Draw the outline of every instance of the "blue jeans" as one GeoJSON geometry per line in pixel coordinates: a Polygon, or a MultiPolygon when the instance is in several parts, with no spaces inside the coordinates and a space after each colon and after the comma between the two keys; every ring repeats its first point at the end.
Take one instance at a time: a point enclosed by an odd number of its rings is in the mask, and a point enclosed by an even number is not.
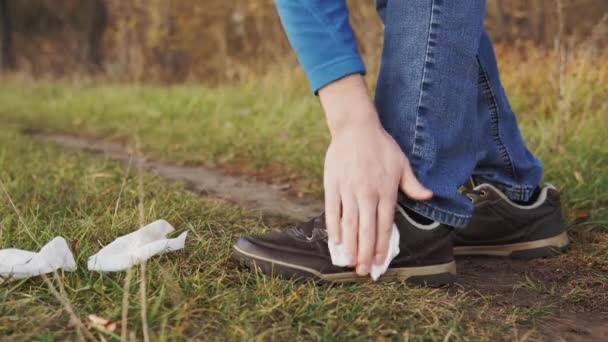
{"type": "Polygon", "coordinates": [[[472,203],[457,190],[471,175],[479,182],[489,182],[499,188],[512,200],[527,201],[542,178],[542,165],[524,145],[515,117],[501,83],[492,44],[483,27],[485,0],[377,0],[378,12],[385,26],[383,51],[375,98],[376,104],[383,126],[395,139],[408,157],[418,179],[435,193],[429,201],[410,201],[406,206],[426,217],[454,227],[466,226],[473,210],[472,203]]]}

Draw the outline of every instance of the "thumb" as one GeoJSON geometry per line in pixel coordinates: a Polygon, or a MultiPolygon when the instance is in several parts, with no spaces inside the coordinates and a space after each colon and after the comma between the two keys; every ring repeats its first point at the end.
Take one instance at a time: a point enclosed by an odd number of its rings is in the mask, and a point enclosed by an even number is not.
{"type": "Polygon", "coordinates": [[[423,186],[417,179],[412,170],[407,160],[403,171],[400,182],[400,187],[403,192],[410,198],[416,200],[426,200],[430,199],[433,195],[432,191],[423,186]]]}

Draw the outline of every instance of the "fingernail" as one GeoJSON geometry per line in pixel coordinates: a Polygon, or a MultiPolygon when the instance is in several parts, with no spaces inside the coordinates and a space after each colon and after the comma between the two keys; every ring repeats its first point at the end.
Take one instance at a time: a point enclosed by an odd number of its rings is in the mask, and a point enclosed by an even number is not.
{"type": "Polygon", "coordinates": [[[362,276],[367,275],[369,273],[369,269],[367,265],[359,265],[357,268],[357,273],[362,276]]]}
{"type": "Polygon", "coordinates": [[[349,261],[349,265],[350,267],[354,267],[356,266],[356,262],[355,261],[352,257],[351,255],[347,255],[348,261],[349,261]]]}
{"type": "Polygon", "coordinates": [[[355,262],[350,254],[347,254],[345,255],[348,260],[348,266],[351,267],[355,267],[357,265],[356,262],[355,262]]]}

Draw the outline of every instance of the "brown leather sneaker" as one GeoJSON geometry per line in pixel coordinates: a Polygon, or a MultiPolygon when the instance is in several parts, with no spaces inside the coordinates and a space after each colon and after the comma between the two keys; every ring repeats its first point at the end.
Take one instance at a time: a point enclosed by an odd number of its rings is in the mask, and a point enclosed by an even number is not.
{"type": "Polygon", "coordinates": [[[497,188],[489,184],[482,184],[463,191],[473,202],[475,207],[471,220],[467,228],[453,229],[454,255],[476,255],[499,256],[528,259],[533,258],[555,256],[566,250],[569,242],[560,208],[560,194],[554,186],[547,184],[542,187],[536,201],[529,205],[520,205],[513,202],[497,188]]]}
{"type": "MultiPolygon", "coordinates": [[[[283,232],[274,232],[262,235],[241,237],[234,246],[234,257],[241,263],[253,270],[258,269],[268,275],[273,275],[285,278],[313,279],[332,282],[370,281],[370,276],[360,276],[351,268],[333,266],[327,244],[328,238],[323,215],[321,216],[283,232]]],[[[391,263],[386,273],[381,276],[379,280],[386,281],[406,281],[413,284],[426,284],[432,286],[437,286],[453,283],[456,273],[452,250],[452,244],[450,236],[451,228],[436,223],[426,226],[420,225],[413,221],[401,207],[397,206],[395,222],[400,233],[400,253],[391,263]]]]}

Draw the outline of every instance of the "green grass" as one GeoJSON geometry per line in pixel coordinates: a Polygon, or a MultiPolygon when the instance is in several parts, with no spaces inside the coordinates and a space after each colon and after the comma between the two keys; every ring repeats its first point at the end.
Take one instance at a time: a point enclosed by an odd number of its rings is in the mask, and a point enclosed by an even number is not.
{"type": "MultiPolygon", "coordinates": [[[[0,83],[0,180],[5,184],[22,217],[22,223],[4,193],[0,193],[0,247],[37,248],[36,242],[27,234],[26,226],[41,245],[57,234],[75,242],[78,272],[62,274],[52,282],[65,285],[65,294],[82,320],[91,313],[120,322],[125,273],[99,274],[85,271],[87,257],[117,236],[136,229],[139,223],[137,173],[114,163],[60,150],[19,134],[19,130],[32,129],[100,137],[132,143],[137,136],[145,153],[153,158],[181,164],[202,164],[273,181],[294,183],[296,191],[320,197],[323,156],[329,139],[317,100],[290,78],[271,77],[258,83],[210,88],[191,85],[175,86],[108,84],[86,81],[37,81],[11,76],[0,83]]],[[[180,231],[190,231],[185,250],[153,259],[147,266],[147,320],[153,338],[247,339],[252,338],[286,340],[374,338],[380,336],[396,339],[443,340],[447,335],[466,340],[516,339],[526,335],[520,323],[529,328],[557,310],[552,304],[517,305],[485,293],[407,287],[403,284],[373,285],[365,284],[331,287],[274,280],[236,269],[228,254],[237,235],[284,228],[284,219],[262,218],[227,203],[194,195],[177,185],[143,173],[145,222],[164,217],[180,231]]],[[[520,289],[576,305],[597,308],[607,302],[600,290],[607,280],[593,271],[605,269],[608,259],[608,147],[604,141],[608,130],[608,65],[580,58],[566,70],[561,100],[549,57],[530,57],[529,61],[506,60],[505,84],[529,147],[545,162],[545,179],[561,188],[566,216],[589,214],[589,220],[570,229],[575,242],[574,253],[537,265],[563,266],[573,274],[546,284],[535,278],[520,289]]],[[[0,339],[25,340],[35,338],[46,340],[74,338],[75,331],[65,311],[40,277],[0,286],[0,339]]],[[[130,290],[128,330],[142,337],[137,271],[130,290]]]]}
{"type": "MultiPolygon", "coordinates": [[[[180,185],[165,182],[156,176],[143,173],[145,222],[164,217],[180,231],[190,231],[185,250],[153,258],[147,265],[147,300],[149,332],[154,339],[198,338],[208,340],[261,338],[278,340],[341,339],[382,337],[399,338],[408,335],[416,340],[441,340],[447,335],[469,339],[487,339],[496,336],[515,336],[514,323],[524,319],[527,315],[510,306],[495,308],[492,315],[484,315],[491,301],[462,291],[449,292],[444,289],[412,288],[396,282],[382,286],[367,284],[328,287],[309,283],[276,280],[239,270],[230,258],[230,247],[237,235],[280,228],[275,218],[269,222],[222,201],[203,198],[185,191],[180,185]]],[[[138,173],[114,163],[64,151],[29,139],[17,133],[14,125],[5,125],[0,132],[0,177],[23,219],[13,210],[6,195],[0,195],[0,248],[13,247],[34,250],[58,234],[75,243],[75,255],[79,268],[76,272],[61,274],[52,280],[57,288],[61,282],[65,288],[65,295],[81,319],[93,314],[120,322],[125,273],[100,274],[86,271],[86,259],[103,245],[138,227],[138,173]],[[34,232],[35,241],[27,235],[26,228],[34,232]]],[[[0,340],[60,340],[75,338],[75,329],[68,325],[68,315],[40,276],[0,286],[0,340]]],[[[142,337],[137,270],[131,285],[128,329],[138,337],[142,337]]],[[[91,331],[112,340],[111,335],[91,331]]]]}
{"type": "MultiPolygon", "coordinates": [[[[203,164],[252,175],[271,181],[293,183],[295,191],[321,197],[322,191],[322,167],[328,136],[321,110],[316,98],[310,94],[300,74],[280,72],[265,79],[241,85],[210,88],[192,85],[170,86],[110,84],[82,81],[44,82],[18,78],[6,78],[0,85],[0,122],[12,122],[24,127],[86,135],[133,142],[133,136],[140,136],[143,151],[154,158],[182,164],[203,164]]],[[[529,147],[545,164],[545,179],[562,189],[568,216],[577,210],[589,212],[593,221],[588,228],[607,231],[608,221],[608,148],[605,141],[608,124],[608,65],[584,54],[573,56],[563,76],[561,99],[556,56],[531,52],[525,61],[506,54],[502,66],[505,85],[529,147]]]]}
{"type": "Polygon", "coordinates": [[[304,178],[307,186],[301,189],[308,193],[320,193],[318,181],[322,173],[323,152],[327,142],[324,120],[315,99],[307,93],[304,97],[280,93],[254,86],[212,89],[194,86],[112,85],[73,84],[48,82],[25,83],[6,81],[0,87],[0,119],[23,123],[28,126],[132,141],[133,135],[140,135],[143,150],[156,158],[187,164],[205,164],[211,166],[233,166],[247,170],[282,169],[272,175],[283,178],[304,178]]]}

